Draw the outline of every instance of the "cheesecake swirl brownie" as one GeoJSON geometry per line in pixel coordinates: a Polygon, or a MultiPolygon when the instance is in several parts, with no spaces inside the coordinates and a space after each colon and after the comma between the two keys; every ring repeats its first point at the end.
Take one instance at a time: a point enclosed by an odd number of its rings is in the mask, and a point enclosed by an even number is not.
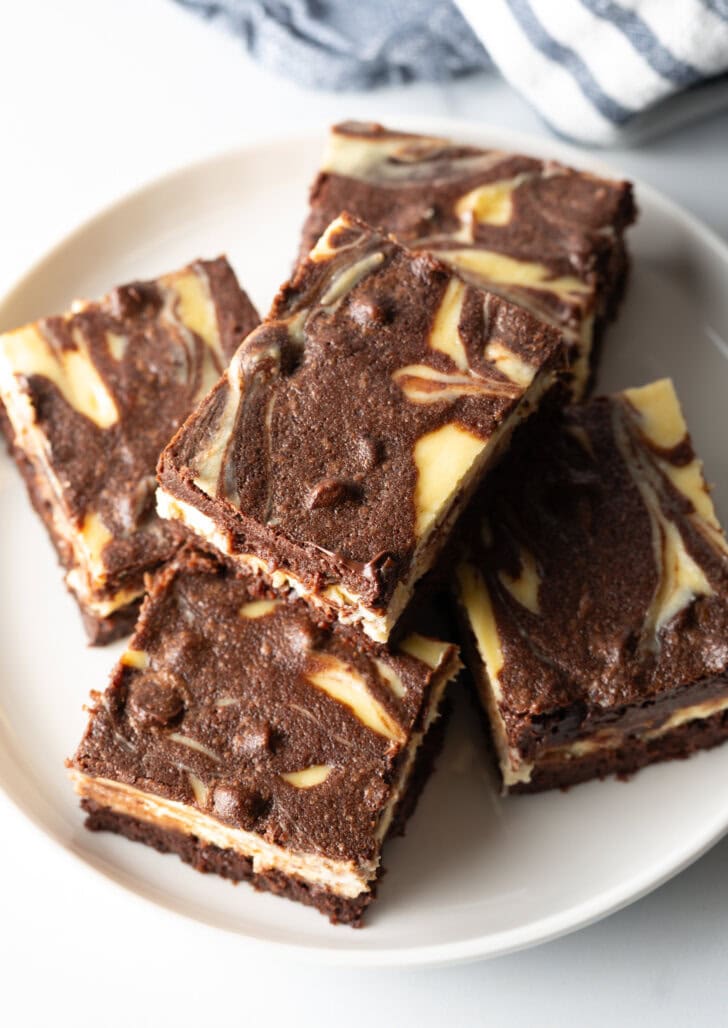
{"type": "Polygon", "coordinates": [[[291,282],[281,289],[265,322],[241,346],[222,380],[178,433],[160,458],[158,509],[162,515],[180,520],[241,564],[261,570],[276,587],[289,587],[349,623],[359,623],[374,640],[385,641],[410,597],[415,584],[431,564],[476,485],[504,447],[515,424],[533,411],[563,365],[562,336],[523,310],[467,284],[429,254],[413,254],[345,214],[332,223],[291,282]]]}
{"type": "Polygon", "coordinates": [[[375,124],[346,123],[333,127],[319,176],[311,189],[311,210],[303,231],[302,256],[309,251],[332,218],[345,209],[369,223],[391,232],[409,248],[428,250],[457,269],[466,279],[520,304],[563,331],[569,345],[574,395],[581,395],[593,374],[595,348],[605,324],[614,316],[622,293],[628,264],[623,234],[636,215],[630,184],[579,172],[551,161],[460,144],[439,138],[392,131],[375,124]]]}
{"type": "Polygon", "coordinates": [[[154,511],[155,469],[160,452],[189,413],[220,376],[241,339],[258,323],[259,318],[225,258],[195,263],[156,280],[120,286],[99,302],[77,302],[69,313],[45,319],[0,336],[0,397],[4,406],[4,427],[35,507],[45,523],[66,572],[66,583],[78,602],[92,643],[104,643],[132,629],[144,587],[144,574],[170,557],[181,542],[179,527],[161,520],[154,511]]]}
{"type": "Polygon", "coordinates": [[[671,383],[666,380],[570,408],[540,424],[529,424],[475,506],[477,526],[469,552],[457,572],[458,595],[465,622],[469,665],[489,721],[506,789],[530,791],[573,784],[595,776],[631,772],[653,761],[685,755],[728,738],[728,549],[671,383]]]}
{"type": "Polygon", "coordinates": [[[446,685],[461,667],[455,646],[411,633],[396,650],[372,643],[355,630],[318,623],[305,603],[276,596],[255,578],[186,548],[153,579],[134,637],[113,673],[108,690],[96,698],[84,738],[69,766],[91,829],[107,829],[179,855],[201,871],[212,871],[311,904],[336,921],[358,924],[374,895],[384,838],[403,826],[432,760],[446,685]]]}

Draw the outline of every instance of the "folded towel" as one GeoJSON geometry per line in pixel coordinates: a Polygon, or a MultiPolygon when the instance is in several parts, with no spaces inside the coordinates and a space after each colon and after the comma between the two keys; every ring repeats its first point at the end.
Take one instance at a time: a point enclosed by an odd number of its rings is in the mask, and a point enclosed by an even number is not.
{"type": "Polygon", "coordinates": [[[359,90],[420,79],[443,80],[492,66],[480,42],[450,0],[276,0],[176,0],[176,2],[226,26],[241,37],[252,56],[274,71],[309,87],[333,90],[359,90]]]}
{"type": "Polygon", "coordinates": [[[209,18],[221,21],[242,37],[251,54],[272,69],[312,88],[360,90],[383,84],[421,79],[440,80],[495,66],[561,136],[598,145],[616,144],[669,128],[675,124],[728,104],[728,0],[521,0],[276,0],[175,0],[209,18]]]}
{"type": "Polygon", "coordinates": [[[499,70],[538,111],[557,134],[604,146],[633,140],[728,104],[728,0],[554,0],[456,0],[461,10],[479,36],[499,70]]]}

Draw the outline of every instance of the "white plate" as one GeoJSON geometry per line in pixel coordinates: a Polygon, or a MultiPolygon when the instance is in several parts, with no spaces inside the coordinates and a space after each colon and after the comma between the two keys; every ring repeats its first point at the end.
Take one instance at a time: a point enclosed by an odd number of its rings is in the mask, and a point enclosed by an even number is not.
{"type": "MultiPolygon", "coordinates": [[[[427,788],[405,838],[386,846],[385,863],[388,871],[364,931],[332,927],[314,911],[194,872],[178,861],[113,836],[87,833],[62,767],[84,728],[82,705],[91,689],[102,688],[119,647],[93,651],[86,647],[75,605],[63,590],[53,553],[9,459],[0,456],[0,611],[0,786],[52,839],[113,880],[167,908],[219,928],[312,957],[353,964],[434,964],[498,954],[540,942],[592,921],[639,897],[691,862],[728,830],[728,747],[641,772],[631,783],[591,783],[570,792],[501,800],[494,793],[481,752],[481,738],[467,705],[460,704],[437,774],[427,788]]],[[[0,329],[64,309],[75,296],[94,297],[117,283],[171,269],[195,257],[228,253],[243,283],[263,311],[290,268],[323,133],[246,148],[181,170],[123,199],[66,239],[27,275],[0,306],[0,329]]],[[[728,515],[728,249],[709,231],[648,188],[638,188],[642,217],[630,240],[635,263],[629,295],[618,325],[608,335],[600,387],[634,386],[667,373],[675,378],[700,455],[704,457],[723,521],[728,515]]],[[[492,146],[548,154],[577,165],[590,163],[582,152],[464,124],[428,121],[414,126],[492,146]]]]}

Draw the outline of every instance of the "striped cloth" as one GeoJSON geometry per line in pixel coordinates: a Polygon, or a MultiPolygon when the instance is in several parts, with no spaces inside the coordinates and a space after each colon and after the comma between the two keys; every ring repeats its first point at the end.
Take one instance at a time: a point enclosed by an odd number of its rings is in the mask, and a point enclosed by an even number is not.
{"type": "Polygon", "coordinates": [[[268,67],[308,87],[336,90],[359,89],[417,79],[440,80],[495,66],[538,111],[555,133],[597,146],[623,143],[728,105],[728,0],[535,0],[175,0],[240,35],[251,54],[268,67]]]}
{"type": "Polygon", "coordinates": [[[450,0],[175,0],[180,4],[217,23],[241,37],[250,54],[271,70],[308,87],[335,91],[358,90],[425,79],[440,81],[471,72],[493,67],[480,41],[450,0]]]}
{"type": "Polygon", "coordinates": [[[556,133],[600,146],[632,141],[728,104],[728,0],[546,0],[455,0],[502,74],[538,111],[556,133]]]}

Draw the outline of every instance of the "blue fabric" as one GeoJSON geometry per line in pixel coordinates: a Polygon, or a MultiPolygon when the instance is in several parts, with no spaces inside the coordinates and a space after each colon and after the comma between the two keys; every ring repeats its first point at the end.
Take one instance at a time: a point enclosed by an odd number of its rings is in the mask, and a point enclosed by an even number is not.
{"type": "Polygon", "coordinates": [[[271,69],[305,86],[334,90],[359,90],[385,84],[406,82],[416,79],[442,80],[490,67],[486,51],[451,0],[322,0],[215,0],[175,0],[208,18],[220,21],[240,36],[251,54],[271,69]]]}
{"type": "Polygon", "coordinates": [[[490,68],[497,69],[535,107],[552,130],[568,138],[603,146],[632,141],[728,106],[728,0],[580,0],[566,8],[557,0],[174,0],[181,5],[237,34],[257,61],[304,86],[335,91],[358,90],[421,79],[440,80],[490,68]]]}
{"type": "Polygon", "coordinates": [[[728,22],[728,0],[702,0],[703,4],[709,9],[728,22]]]}

